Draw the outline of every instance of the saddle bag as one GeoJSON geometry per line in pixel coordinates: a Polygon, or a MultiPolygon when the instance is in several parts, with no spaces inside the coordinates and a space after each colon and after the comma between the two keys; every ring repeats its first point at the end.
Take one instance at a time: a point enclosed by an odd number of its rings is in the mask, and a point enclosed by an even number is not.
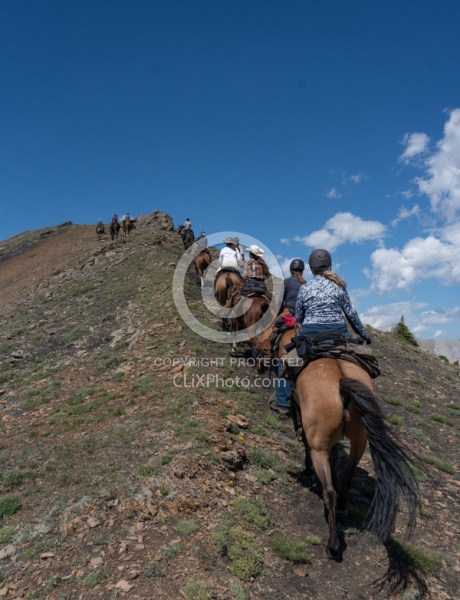
{"type": "Polygon", "coordinates": [[[241,295],[248,296],[252,294],[262,296],[266,294],[267,290],[266,285],[264,281],[260,280],[251,279],[246,281],[241,288],[241,295]]]}

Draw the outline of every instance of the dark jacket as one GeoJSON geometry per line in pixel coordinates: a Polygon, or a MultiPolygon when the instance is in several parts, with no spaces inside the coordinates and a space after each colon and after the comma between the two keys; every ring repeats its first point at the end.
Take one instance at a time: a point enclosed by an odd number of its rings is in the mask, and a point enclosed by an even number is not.
{"type": "Polygon", "coordinates": [[[302,285],[299,281],[296,275],[292,275],[292,276],[284,280],[284,299],[283,297],[284,306],[294,311],[296,304],[298,293],[301,286],[302,285]]]}

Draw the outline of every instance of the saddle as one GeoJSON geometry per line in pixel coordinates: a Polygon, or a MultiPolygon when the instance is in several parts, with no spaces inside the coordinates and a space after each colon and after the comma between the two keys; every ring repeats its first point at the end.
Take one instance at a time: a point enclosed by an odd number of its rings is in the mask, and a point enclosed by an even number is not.
{"type": "Polygon", "coordinates": [[[222,273],[233,273],[237,275],[241,280],[242,278],[240,271],[237,268],[233,267],[224,267],[217,273],[216,278],[222,273]]]}
{"type": "Polygon", "coordinates": [[[252,297],[256,296],[261,297],[267,297],[267,290],[265,282],[261,280],[250,279],[245,282],[241,288],[241,294],[247,297],[252,297]]]}
{"type": "Polygon", "coordinates": [[[285,332],[289,330],[294,328],[295,324],[295,318],[294,320],[294,324],[289,320],[289,316],[292,320],[293,317],[289,313],[281,315],[275,322],[274,325],[274,329],[269,339],[270,344],[272,352],[276,352],[279,348],[279,344],[282,337],[285,332]]]}
{"type": "Polygon", "coordinates": [[[381,371],[372,349],[360,339],[356,338],[350,339],[337,332],[329,332],[308,336],[295,336],[290,344],[286,345],[287,355],[282,359],[285,365],[283,376],[287,379],[295,380],[302,370],[311,362],[320,358],[332,358],[350,361],[364,369],[373,379],[380,375],[381,371]]]}

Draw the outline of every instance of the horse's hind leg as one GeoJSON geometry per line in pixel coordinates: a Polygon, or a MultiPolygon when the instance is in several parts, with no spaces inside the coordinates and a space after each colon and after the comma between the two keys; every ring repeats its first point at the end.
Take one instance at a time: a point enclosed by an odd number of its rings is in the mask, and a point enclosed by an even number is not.
{"type": "Polygon", "coordinates": [[[312,450],[311,455],[315,471],[322,484],[323,494],[329,529],[329,536],[326,548],[326,552],[329,558],[337,560],[341,559],[341,545],[337,534],[336,513],[336,502],[337,498],[333,483],[333,479],[331,471],[331,466],[328,454],[324,451],[319,452],[312,450]]]}
{"type": "Polygon", "coordinates": [[[351,442],[350,450],[346,468],[343,477],[342,487],[337,502],[339,510],[345,510],[346,504],[346,498],[354,479],[356,468],[360,461],[365,451],[367,440],[367,436],[365,434],[357,439],[352,439],[351,442]]]}

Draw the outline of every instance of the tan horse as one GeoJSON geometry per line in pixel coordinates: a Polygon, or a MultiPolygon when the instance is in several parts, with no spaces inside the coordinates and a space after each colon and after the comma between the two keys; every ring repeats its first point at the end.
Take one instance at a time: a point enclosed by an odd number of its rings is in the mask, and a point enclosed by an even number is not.
{"type": "Polygon", "coordinates": [[[125,235],[126,236],[131,234],[131,232],[135,227],[134,222],[129,219],[124,219],[122,223],[123,231],[125,235]]]}
{"type": "Polygon", "coordinates": [[[371,378],[362,368],[348,361],[322,357],[310,363],[299,375],[294,386],[294,410],[300,416],[305,447],[307,472],[313,468],[321,483],[329,528],[329,538],[325,549],[330,558],[340,560],[343,552],[343,543],[338,537],[336,524],[337,510],[344,507],[347,494],[351,486],[356,468],[360,461],[368,441],[375,473],[375,494],[370,511],[370,520],[365,527],[383,542],[387,542],[394,530],[399,506],[400,492],[407,498],[408,514],[405,518],[411,531],[415,525],[415,516],[421,502],[417,482],[411,469],[411,465],[415,459],[410,453],[393,435],[373,392],[371,378]],[[342,476],[342,486],[339,492],[335,491],[338,472],[338,447],[343,435],[351,441],[348,461],[342,476]]]}
{"type": "Polygon", "coordinates": [[[223,307],[225,306],[229,298],[229,289],[234,285],[239,287],[242,283],[242,277],[233,271],[224,271],[218,273],[215,280],[214,289],[215,297],[218,303],[223,307]]]}
{"type": "Polygon", "coordinates": [[[197,254],[193,260],[196,272],[197,278],[197,283],[201,283],[201,286],[203,286],[203,277],[206,270],[212,261],[211,254],[210,256],[209,250],[205,249],[206,250],[201,251],[197,254]]]}
{"type": "Polygon", "coordinates": [[[103,225],[98,225],[96,228],[96,233],[98,237],[98,239],[100,242],[105,234],[105,229],[103,225]]]}

